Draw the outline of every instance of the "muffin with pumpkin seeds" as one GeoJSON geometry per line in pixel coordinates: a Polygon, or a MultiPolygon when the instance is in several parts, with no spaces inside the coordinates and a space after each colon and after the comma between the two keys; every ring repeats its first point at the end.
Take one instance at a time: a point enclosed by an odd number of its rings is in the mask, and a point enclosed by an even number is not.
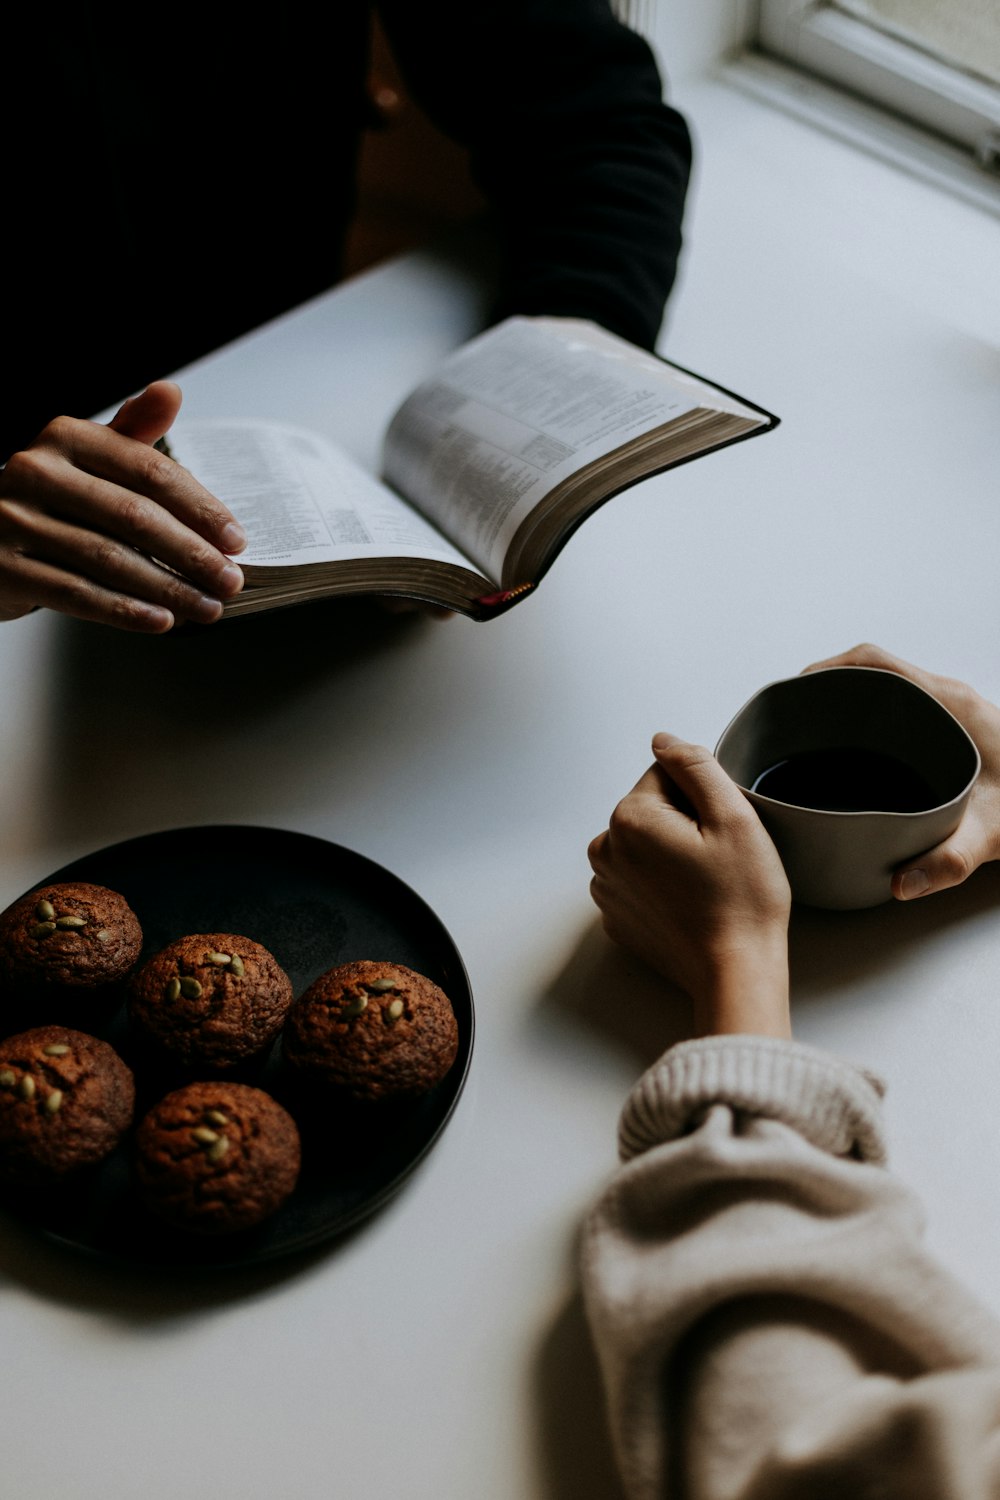
{"type": "Polygon", "coordinates": [[[0,1042],[0,1180],[27,1188],[65,1181],[68,1177],[105,1159],[115,1149],[132,1124],[135,1096],[133,1073],[108,1043],[71,1028],[53,1025],[34,1028],[0,1042]]]}
{"type": "Polygon", "coordinates": [[[299,1133],[293,1119],[277,1101],[260,1088],[227,1080],[193,1082],[166,1095],[146,1113],[135,1133],[135,1169],[141,1195],[149,1211],[176,1228],[200,1234],[228,1234],[252,1228],[275,1212],[293,1191],[298,1179],[301,1160],[299,1133]]]}
{"type": "Polygon", "coordinates": [[[290,979],[273,955],[262,945],[247,937],[229,933],[182,935],[153,956],[134,975],[129,983],[126,1004],[130,1025],[161,1059],[177,1064],[182,1068],[225,1072],[264,1053],[279,1032],[294,995],[290,979]]]}
{"type": "Polygon", "coordinates": [[[454,1063],[458,1047],[458,1025],[448,996],[429,978],[401,964],[360,959],[334,968],[318,977],[290,1009],[282,1037],[283,1057],[291,1076],[305,1082],[314,1098],[318,1090],[344,1102],[368,1104],[408,1101],[420,1097],[441,1081],[454,1063]]]}
{"type": "Polygon", "coordinates": [[[86,881],[47,884],[20,898],[0,914],[0,991],[3,995],[0,1033],[8,1017],[16,1024],[29,1016],[42,1022],[92,1020],[98,1011],[120,1001],[122,983],[133,969],[141,953],[142,933],[138,919],[121,893],[86,881]]]}

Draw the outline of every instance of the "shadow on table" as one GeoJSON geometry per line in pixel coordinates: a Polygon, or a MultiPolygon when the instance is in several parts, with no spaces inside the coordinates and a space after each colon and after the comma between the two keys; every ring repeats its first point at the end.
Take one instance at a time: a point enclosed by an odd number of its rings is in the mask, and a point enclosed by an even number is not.
{"type": "MultiPolygon", "coordinates": [[[[597,1359],[587,1326],[580,1291],[574,1291],[559,1311],[534,1352],[532,1375],[535,1443],[541,1490],[551,1500],[625,1500],[614,1461],[597,1359]]],[[[627,1073],[637,1078],[668,1046],[691,1035],[690,1002],[682,992],[606,938],[597,913],[587,924],[567,961],[548,985],[540,1001],[541,1018],[554,1013],[563,1024],[568,1019],[595,1036],[610,1053],[625,1057],[627,1073]]],[[[577,1284],[577,1247],[573,1245],[566,1280],[571,1285],[577,1284]]]]}
{"type": "Polygon", "coordinates": [[[331,599],[226,619],[212,626],[181,626],[161,637],[105,628],[64,617],[58,637],[55,690],[66,698],[125,708],[153,686],[167,690],[169,706],[198,708],[211,721],[225,718],[237,697],[249,708],[278,709],[307,682],[336,675],[343,667],[391,647],[403,631],[427,622],[423,613],[396,613],[368,599],[331,599]],[[231,689],[233,697],[206,688],[231,689]]]}
{"type": "Polygon", "coordinates": [[[845,987],[915,961],[921,950],[937,941],[941,936],[996,912],[1000,905],[1000,864],[992,863],[981,867],[964,885],[908,903],[892,901],[878,907],[856,912],[834,912],[798,907],[793,910],[789,941],[793,1013],[803,1006],[833,998],[845,987]]]}
{"type": "Polygon", "coordinates": [[[243,1266],[227,1263],[216,1266],[189,1261],[179,1264],[140,1264],[63,1244],[43,1231],[8,1215],[0,1215],[0,1294],[12,1284],[47,1301],[111,1317],[124,1325],[149,1330],[209,1314],[234,1303],[251,1301],[317,1271],[349,1247],[375,1219],[390,1214],[411,1185],[407,1183],[372,1215],[332,1238],[305,1249],[260,1263],[243,1266]]]}
{"type": "Polygon", "coordinates": [[[537,1355],[534,1368],[534,1402],[538,1459],[544,1491],[551,1500],[624,1500],[624,1491],[615,1466],[596,1356],[579,1293],[569,1300],[554,1321],[537,1355]]]}
{"type": "MultiPolygon", "coordinates": [[[[1000,909],[1000,862],[982,866],[964,885],[912,903],[891,902],[864,911],[836,912],[794,906],[789,936],[793,1018],[798,1007],[833,999],[846,987],[915,960],[921,949],[968,923],[972,923],[1000,909]]],[[[566,963],[545,991],[540,1004],[575,1020],[600,1036],[614,1052],[627,1054],[636,1064],[636,1077],[670,1046],[692,1035],[691,1005],[685,994],[627,951],[609,941],[595,913],[566,963]]]]}
{"type": "Polygon", "coordinates": [[[540,1008],[570,1018],[595,1034],[614,1052],[626,1055],[637,1076],[657,1059],[665,1049],[691,1035],[691,1006],[688,997],[633,955],[609,941],[596,914],[583,931],[574,951],[541,997],[540,1008]]]}
{"type": "Polygon", "coordinates": [[[154,807],[162,822],[185,822],[233,796],[233,787],[286,782],[297,756],[314,756],[316,745],[344,730],[342,707],[338,718],[338,686],[411,645],[433,623],[423,614],[394,615],[368,601],[336,599],[238,618],[210,627],[188,627],[163,637],[140,636],[65,619],[53,636],[51,674],[50,717],[44,744],[37,749],[45,764],[46,818],[63,845],[94,842],[97,820],[103,844],[135,831],[137,814],[144,823],[154,807]]]}

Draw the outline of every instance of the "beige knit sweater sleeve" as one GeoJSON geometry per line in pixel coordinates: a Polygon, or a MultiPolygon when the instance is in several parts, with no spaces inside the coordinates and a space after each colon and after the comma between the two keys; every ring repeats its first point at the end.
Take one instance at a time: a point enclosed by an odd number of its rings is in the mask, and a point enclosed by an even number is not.
{"type": "Polygon", "coordinates": [[[587,1221],[583,1251],[584,1295],[606,1386],[613,1440],[628,1495],[636,1500],[972,1500],[1000,1497],[1000,1325],[921,1248],[922,1216],[914,1196],[885,1169],[878,1081],[811,1046],[761,1037],[727,1035],[674,1046],[640,1081],[625,1105],[620,1128],[621,1167],[587,1221]]]}

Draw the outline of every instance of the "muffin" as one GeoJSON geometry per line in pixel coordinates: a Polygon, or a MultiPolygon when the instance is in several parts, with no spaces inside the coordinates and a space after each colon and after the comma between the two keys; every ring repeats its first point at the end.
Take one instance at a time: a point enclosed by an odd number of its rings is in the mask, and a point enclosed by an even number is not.
{"type": "Polygon", "coordinates": [[[112,1152],[132,1124],[135,1095],[133,1074],[110,1045],[86,1033],[55,1025],[35,1028],[0,1041],[0,1180],[26,1187],[59,1181],[83,1168],[95,1165],[112,1152]]]}
{"type": "Polygon", "coordinates": [[[142,934],[139,922],[123,896],[103,886],[80,882],[45,885],[16,901],[0,915],[0,988],[4,996],[4,1015],[47,1007],[50,1013],[38,1019],[53,1020],[55,1011],[71,1020],[88,1013],[88,1008],[117,1000],[121,983],[135,966],[141,952],[142,934]]]}
{"type": "Polygon", "coordinates": [[[356,960],[330,970],[315,981],[290,1009],[283,1034],[283,1055],[293,1075],[350,1101],[367,1103],[410,1100],[427,1092],[445,1076],[456,1058],[459,1032],[452,1006],[444,992],[429,979],[398,963],[356,960]]]}
{"type": "Polygon", "coordinates": [[[180,937],[155,955],[131,978],[126,1005],[131,1025],[158,1053],[183,1067],[226,1071],[258,1055],[272,1042],[281,1027],[293,997],[291,981],[270,952],[252,939],[232,934],[215,933],[180,937]]]}
{"type": "Polygon", "coordinates": [[[300,1145],[297,1127],[289,1114],[266,1092],[248,1085],[224,1081],[192,1083],[168,1094],[147,1113],[135,1132],[136,1173],[142,1197],[149,1211],[177,1228],[207,1235],[224,1234],[252,1228],[277,1210],[295,1188],[300,1168],[300,1145]]]}

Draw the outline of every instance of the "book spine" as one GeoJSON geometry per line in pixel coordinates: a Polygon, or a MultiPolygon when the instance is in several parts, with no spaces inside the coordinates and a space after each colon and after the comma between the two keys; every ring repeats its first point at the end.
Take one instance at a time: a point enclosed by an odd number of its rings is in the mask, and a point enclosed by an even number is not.
{"type": "Polygon", "coordinates": [[[474,601],[477,618],[489,618],[507,609],[535,588],[534,582],[525,582],[512,588],[481,596],[474,601]]]}

